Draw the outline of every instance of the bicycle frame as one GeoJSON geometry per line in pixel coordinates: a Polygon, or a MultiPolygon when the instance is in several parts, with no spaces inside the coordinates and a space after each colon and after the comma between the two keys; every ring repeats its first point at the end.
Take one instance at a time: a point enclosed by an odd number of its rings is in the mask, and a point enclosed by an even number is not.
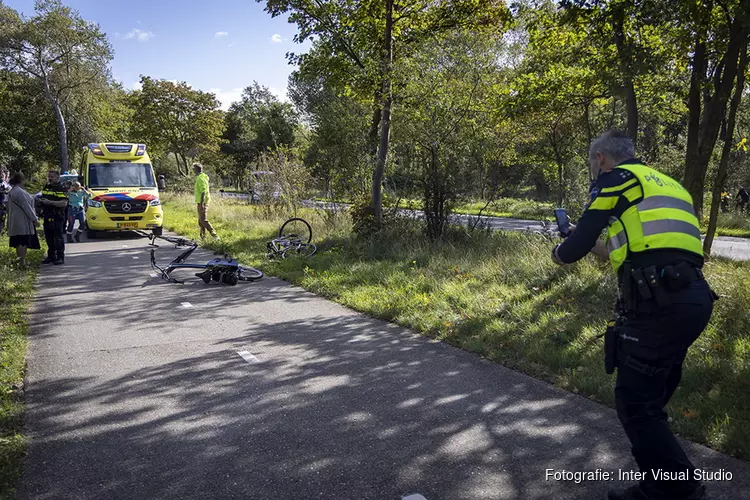
{"type": "Polygon", "coordinates": [[[274,239],[268,244],[268,248],[274,255],[279,254],[291,247],[299,247],[303,244],[301,239],[290,236],[285,236],[278,238],[274,239]]]}
{"type": "MultiPolygon", "coordinates": [[[[226,256],[212,260],[205,264],[191,264],[185,262],[198,247],[198,243],[181,238],[172,239],[160,238],[173,243],[176,247],[188,245],[187,249],[171,261],[166,267],[162,267],[157,264],[155,254],[155,247],[150,250],[152,268],[157,271],[162,279],[171,283],[185,284],[183,280],[176,279],[171,274],[174,270],[184,269],[202,270],[195,275],[201,278],[206,284],[215,281],[234,286],[240,281],[253,281],[263,278],[263,273],[257,269],[249,268],[243,268],[237,261],[226,256]],[[243,272],[251,271],[255,276],[243,272]]],[[[151,242],[152,246],[157,247],[154,236],[151,242]]]]}
{"type": "MultiPolygon", "coordinates": [[[[190,247],[174,259],[164,268],[160,267],[156,262],[155,251],[155,247],[150,250],[151,264],[152,268],[159,273],[161,278],[167,281],[175,283],[184,283],[184,281],[178,280],[171,276],[171,272],[177,269],[206,269],[207,265],[195,264],[186,264],[185,261],[198,247],[197,243],[193,242],[190,247]]],[[[157,246],[152,240],[152,246],[157,246]]],[[[177,248],[178,244],[174,244],[177,248]]]]}

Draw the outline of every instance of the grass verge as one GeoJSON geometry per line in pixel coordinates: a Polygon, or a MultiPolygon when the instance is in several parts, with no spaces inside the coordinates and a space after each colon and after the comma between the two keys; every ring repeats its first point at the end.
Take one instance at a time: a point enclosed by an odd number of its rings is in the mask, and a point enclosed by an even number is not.
{"type": "Polygon", "coordinates": [[[731,212],[729,213],[720,213],[717,222],[717,235],[723,236],[744,237],[750,237],[750,215],[735,213],[731,212]]]}
{"type": "MultiPolygon", "coordinates": [[[[217,200],[210,215],[223,238],[216,247],[266,271],[364,313],[409,327],[612,407],[614,378],[603,373],[602,342],[595,336],[602,332],[614,301],[615,279],[608,266],[589,258],[573,266],[558,267],[549,261],[550,242],[539,236],[517,233],[464,232],[458,229],[438,245],[425,239],[413,221],[395,221],[386,231],[370,239],[357,239],[350,234],[348,220],[321,212],[309,211],[300,213],[312,223],[320,253],[308,260],[264,261],[265,245],[286,217],[264,212],[262,208],[217,200]]],[[[750,458],[750,320],[750,264],[715,259],[705,267],[711,284],[724,297],[717,303],[711,324],[690,351],[680,389],[676,392],[669,409],[675,432],[746,460],[750,458]]],[[[169,228],[196,237],[197,229],[194,207],[187,198],[165,199],[166,220],[169,228]]]]}
{"type": "Polygon", "coordinates": [[[23,434],[23,382],[26,359],[28,323],[27,317],[33,293],[33,286],[42,252],[30,252],[29,259],[31,267],[28,271],[20,271],[15,268],[15,251],[9,247],[7,237],[1,237],[0,242],[0,499],[14,498],[16,484],[21,475],[23,463],[26,452],[26,440],[23,434]]]}

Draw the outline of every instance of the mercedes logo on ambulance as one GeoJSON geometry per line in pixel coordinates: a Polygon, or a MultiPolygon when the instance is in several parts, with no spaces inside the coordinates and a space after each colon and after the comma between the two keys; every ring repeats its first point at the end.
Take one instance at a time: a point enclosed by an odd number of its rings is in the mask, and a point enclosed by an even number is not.
{"type": "Polygon", "coordinates": [[[126,203],[128,202],[122,204],[122,210],[125,212],[130,212],[132,208],[130,203],[126,203]]]}

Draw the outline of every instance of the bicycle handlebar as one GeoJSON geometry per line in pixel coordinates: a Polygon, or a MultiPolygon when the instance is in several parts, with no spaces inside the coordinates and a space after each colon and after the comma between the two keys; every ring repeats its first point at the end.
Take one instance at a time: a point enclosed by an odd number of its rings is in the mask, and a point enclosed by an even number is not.
{"type": "Polygon", "coordinates": [[[164,240],[173,244],[177,246],[198,246],[198,243],[193,240],[189,240],[183,237],[161,236],[154,236],[154,239],[158,238],[164,240]]]}

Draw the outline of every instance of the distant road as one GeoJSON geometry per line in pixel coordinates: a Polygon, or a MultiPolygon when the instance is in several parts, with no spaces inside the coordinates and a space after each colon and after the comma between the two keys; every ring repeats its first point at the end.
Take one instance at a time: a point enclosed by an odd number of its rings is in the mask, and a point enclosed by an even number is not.
{"type": "MultiPolygon", "coordinates": [[[[712,255],[725,257],[735,260],[750,260],[750,239],[720,236],[714,239],[712,255]]],[[[539,221],[500,217],[482,216],[482,222],[494,230],[539,232],[542,228],[539,221]]],[[[348,204],[314,201],[309,200],[302,203],[310,208],[332,209],[343,209],[348,208],[348,204]]],[[[477,217],[476,216],[460,214],[453,214],[450,221],[455,224],[466,225],[477,217]]],[[[224,192],[221,196],[247,200],[248,194],[224,192]]],[[[401,213],[419,218],[423,217],[423,212],[402,210],[401,213]]]]}

